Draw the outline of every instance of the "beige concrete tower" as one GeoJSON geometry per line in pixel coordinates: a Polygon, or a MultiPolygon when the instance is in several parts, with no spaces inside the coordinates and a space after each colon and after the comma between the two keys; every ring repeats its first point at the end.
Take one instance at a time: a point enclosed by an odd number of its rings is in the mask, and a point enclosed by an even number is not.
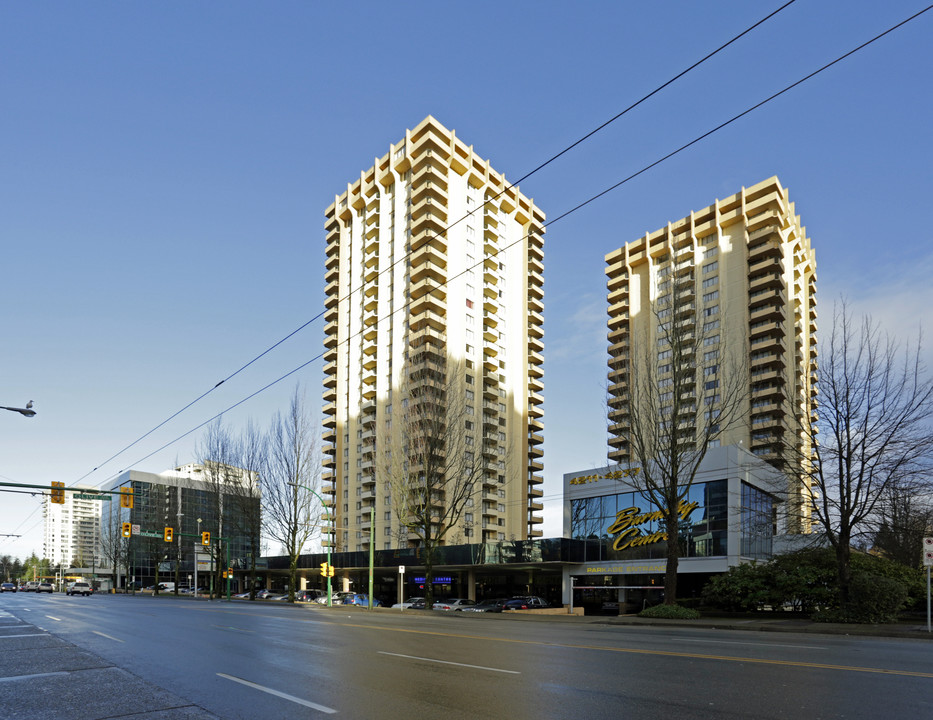
{"type": "Polygon", "coordinates": [[[324,493],[336,512],[334,549],[352,551],[369,549],[371,526],[376,549],[394,548],[416,542],[393,507],[392,490],[382,472],[392,432],[397,432],[402,414],[423,383],[446,384],[448,423],[468,447],[464,452],[479,467],[458,523],[446,534],[449,545],[541,536],[542,457],[543,213],[449,130],[429,116],[349,185],[326,211],[326,234],[324,493]]]}
{"type": "MultiPolygon", "coordinates": [[[[794,486],[794,463],[808,456],[803,429],[809,416],[816,413],[816,264],[813,250],[785,189],[775,176],[628,244],[606,256],[609,312],[609,460],[617,464],[630,462],[628,388],[646,354],[633,352],[633,339],[643,338],[657,346],[658,366],[653,371],[665,383],[665,353],[669,354],[657,332],[671,321],[676,332],[701,337],[693,363],[696,396],[715,408],[717,373],[725,344],[740,349],[742,372],[749,374],[743,417],[718,438],[718,445],[740,444],[788,473],[792,485],[791,505],[798,505],[805,488],[794,486]],[[675,297],[673,314],[658,304],[675,297]]],[[[795,529],[805,529],[805,520],[795,529]]]]}

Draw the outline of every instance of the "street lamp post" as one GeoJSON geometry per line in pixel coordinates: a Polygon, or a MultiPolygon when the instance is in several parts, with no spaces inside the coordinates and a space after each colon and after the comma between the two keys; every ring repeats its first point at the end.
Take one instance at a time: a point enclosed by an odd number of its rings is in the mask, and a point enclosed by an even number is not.
{"type": "Polygon", "coordinates": [[[4,406],[0,406],[0,409],[6,410],[19,413],[26,417],[32,417],[36,415],[36,411],[32,409],[33,401],[29,401],[24,408],[10,407],[4,406]]]}
{"type": "MultiPolygon", "coordinates": [[[[326,503],[320,495],[313,489],[305,485],[289,482],[288,484],[295,487],[301,487],[312,493],[321,503],[325,513],[328,513],[328,508],[326,503]]],[[[332,580],[328,571],[327,580],[327,603],[328,607],[332,607],[332,580]]],[[[333,538],[328,540],[327,551],[327,564],[329,569],[331,565],[331,549],[333,538]]],[[[332,522],[335,516],[331,514],[332,522]]]]}
{"type": "MultiPolygon", "coordinates": [[[[196,541],[193,552],[194,562],[194,596],[196,600],[198,596],[198,579],[197,575],[198,569],[198,550],[197,541],[196,541]]],[[[202,519],[197,517],[198,537],[201,537],[201,527],[202,519]]]]}

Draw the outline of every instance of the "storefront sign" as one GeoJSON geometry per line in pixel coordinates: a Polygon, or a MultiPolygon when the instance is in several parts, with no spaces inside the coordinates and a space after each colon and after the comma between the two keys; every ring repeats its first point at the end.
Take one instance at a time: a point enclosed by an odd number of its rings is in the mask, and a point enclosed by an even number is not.
{"type": "Polygon", "coordinates": [[[593,474],[572,478],[568,481],[570,485],[579,485],[597,481],[603,479],[608,479],[621,480],[628,477],[634,477],[640,474],[640,468],[628,468],[630,469],[613,471],[603,474],[593,474]]]}
{"type": "Polygon", "coordinates": [[[666,561],[658,563],[650,564],[634,564],[620,565],[592,566],[586,567],[585,572],[589,574],[639,574],[662,573],[666,571],[666,561]]]}
{"type": "MultiPolygon", "coordinates": [[[[663,521],[663,514],[659,510],[654,512],[639,514],[639,508],[633,506],[617,513],[615,521],[607,529],[607,534],[612,535],[618,534],[613,544],[613,550],[621,550],[631,547],[641,547],[665,541],[667,537],[665,531],[658,531],[648,534],[643,534],[640,526],[655,521],[663,521]]],[[[681,521],[687,520],[694,510],[700,506],[698,502],[685,503],[680,501],[678,512],[681,521]]]]}

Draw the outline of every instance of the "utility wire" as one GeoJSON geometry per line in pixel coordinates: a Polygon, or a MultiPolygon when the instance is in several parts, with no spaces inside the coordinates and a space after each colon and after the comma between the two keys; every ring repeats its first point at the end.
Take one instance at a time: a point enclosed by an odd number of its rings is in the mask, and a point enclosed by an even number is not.
{"type": "MultiPolygon", "coordinates": [[[[564,155],[631,111],[734,43],[797,1],[789,0],[784,4],[683,70],[635,102],[539,165],[513,183],[506,183],[504,188],[491,199],[496,199],[564,155]]],[[[314,316],[248,362],[138,438],[82,476],[76,482],[80,482],[127,451],[212,393],[219,387],[248,368],[276,348],[322,317],[326,313],[326,309],[314,316]]],[[[477,212],[477,208],[447,226],[433,238],[439,237],[477,212]]],[[[379,272],[377,278],[408,258],[410,251],[379,272]]],[[[339,302],[348,298],[360,288],[356,288],[337,301],[339,302]]]]}
{"type": "MultiPolygon", "coordinates": [[[[842,61],[932,9],[933,5],[929,6],[882,32],[858,46],[745,110],[649,164],[632,174],[543,224],[546,228],[558,222],[618,188],[644,173],[715,133],[842,61]]],[[[133,463],[138,464],[208,424],[233,409],[323,357],[324,353],[321,353],[283,375],[204,422],[188,431],[149,454],[133,463]]],[[[466,274],[471,268],[467,269],[434,287],[431,291],[447,286],[450,282],[466,274]]],[[[412,301],[378,319],[377,324],[408,308],[412,301]]],[[[529,236],[525,235],[497,252],[501,252],[525,240],[529,236]]],[[[362,334],[361,330],[342,342],[346,343],[362,334]]],[[[473,268],[483,265],[481,261],[475,264],[473,268]]]]}

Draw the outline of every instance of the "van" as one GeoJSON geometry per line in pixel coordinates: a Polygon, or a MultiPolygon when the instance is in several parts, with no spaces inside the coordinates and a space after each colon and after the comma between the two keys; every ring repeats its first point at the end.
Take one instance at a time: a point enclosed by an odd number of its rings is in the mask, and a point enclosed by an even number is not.
{"type": "Polygon", "coordinates": [[[175,582],[163,582],[158,584],[158,591],[163,592],[173,592],[175,588],[175,582]]]}

